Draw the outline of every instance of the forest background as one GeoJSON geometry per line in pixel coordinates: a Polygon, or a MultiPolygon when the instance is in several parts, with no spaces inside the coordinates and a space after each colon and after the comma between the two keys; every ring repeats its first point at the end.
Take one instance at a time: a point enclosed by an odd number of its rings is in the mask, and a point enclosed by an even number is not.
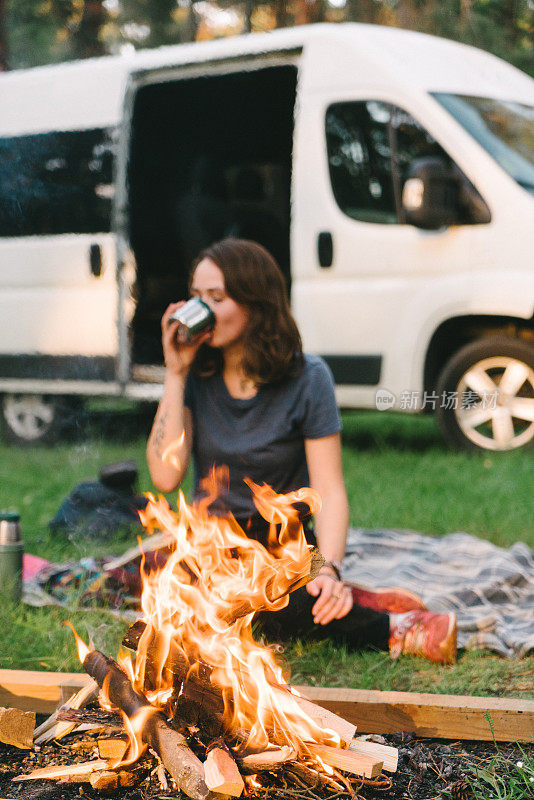
{"type": "Polygon", "coordinates": [[[0,70],[15,69],[177,43],[202,40],[310,23],[352,21],[392,26],[430,33],[480,47],[505,59],[534,77],[534,0],[270,0],[217,0],[43,0],[0,0],[0,70]]]}

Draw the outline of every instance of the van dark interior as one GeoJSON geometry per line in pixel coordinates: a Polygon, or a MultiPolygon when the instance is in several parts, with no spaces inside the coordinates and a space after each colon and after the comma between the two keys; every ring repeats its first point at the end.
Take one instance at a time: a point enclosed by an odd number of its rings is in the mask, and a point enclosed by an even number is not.
{"type": "Polygon", "coordinates": [[[136,307],[132,328],[132,364],[162,364],[160,319],[168,303],[187,297],[188,277],[192,260],[204,247],[225,236],[255,239],[271,251],[281,266],[290,287],[289,252],[291,156],[297,68],[289,65],[154,84],[139,89],[134,100],[131,149],[128,168],[129,236],[137,264],[136,307]]]}

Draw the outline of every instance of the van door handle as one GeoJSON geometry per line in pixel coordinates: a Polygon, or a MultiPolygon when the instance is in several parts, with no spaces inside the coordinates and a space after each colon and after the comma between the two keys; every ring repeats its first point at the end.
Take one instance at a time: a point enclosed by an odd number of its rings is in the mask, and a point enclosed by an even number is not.
{"type": "Polygon", "coordinates": [[[322,231],[318,234],[318,255],[319,263],[322,268],[327,268],[332,266],[333,260],[333,241],[331,233],[322,231]]]}
{"type": "Polygon", "coordinates": [[[89,257],[91,274],[95,277],[100,277],[102,273],[102,255],[101,246],[98,244],[92,244],[90,247],[89,257]]]}

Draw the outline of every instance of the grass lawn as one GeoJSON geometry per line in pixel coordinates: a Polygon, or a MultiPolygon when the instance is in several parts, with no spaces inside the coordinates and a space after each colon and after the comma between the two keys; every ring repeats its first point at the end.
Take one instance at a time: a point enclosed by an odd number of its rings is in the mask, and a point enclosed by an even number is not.
{"type": "MultiPolygon", "coordinates": [[[[534,547],[532,486],[534,482],[534,460],[529,452],[472,456],[448,452],[443,445],[433,419],[375,412],[356,412],[344,414],[344,461],[352,524],[360,526],[409,528],[433,535],[463,530],[506,547],[519,539],[534,547]]],[[[94,543],[51,538],[46,527],[64,497],[80,480],[97,478],[99,465],[132,457],[139,465],[141,490],[152,489],[144,459],[144,448],[153,412],[127,406],[120,411],[95,403],[90,411],[82,440],[45,449],[21,450],[0,444],[0,507],[20,510],[26,550],[52,560],[121,552],[133,543],[124,536],[96,550],[94,543]]],[[[372,652],[354,654],[328,643],[293,643],[285,649],[295,683],[447,693],[534,697],[534,657],[513,663],[487,653],[463,653],[455,666],[442,668],[408,656],[391,663],[387,654],[372,652]]],[[[60,624],[70,617],[84,638],[92,636],[97,646],[114,656],[126,625],[100,610],[69,612],[56,608],[11,607],[4,603],[0,609],[2,640],[0,667],[57,670],[79,670],[71,633],[60,624]]]]}

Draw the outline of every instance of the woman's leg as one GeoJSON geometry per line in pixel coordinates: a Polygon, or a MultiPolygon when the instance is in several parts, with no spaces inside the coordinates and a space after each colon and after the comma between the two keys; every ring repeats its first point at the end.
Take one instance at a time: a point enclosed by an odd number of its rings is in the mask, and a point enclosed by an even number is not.
{"type": "Polygon", "coordinates": [[[375,611],[371,609],[355,605],[349,613],[341,619],[333,621],[325,625],[318,625],[313,622],[312,609],[318,599],[308,593],[305,586],[289,594],[289,604],[279,612],[261,612],[257,618],[265,632],[274,638],[283,640],[295,636],[304,636],[310,638],[329,638],[338,643],[343,643],[352,649],[371,647],[387,651],[390,629],[388,614],[375,611]]]}

